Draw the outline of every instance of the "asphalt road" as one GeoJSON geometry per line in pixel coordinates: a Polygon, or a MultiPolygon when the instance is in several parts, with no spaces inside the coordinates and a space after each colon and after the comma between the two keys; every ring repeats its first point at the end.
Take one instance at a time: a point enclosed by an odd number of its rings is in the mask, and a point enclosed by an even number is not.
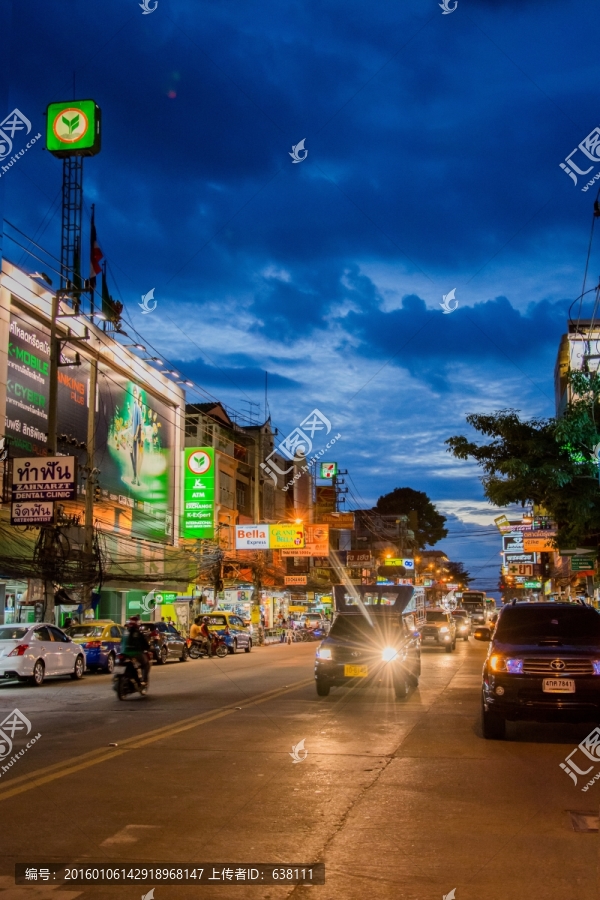
{"type": "Polygon", "coordinates": [[[374,686],[317,697],[311,677],[315,644],[275,645],[221,660],[198,660],[152,668],[150,696],[118,702],[108,675],[88,675],[81,683],[51,680],[39,688],[8,683],[0,684],[0,717],[18,707],[30,720],[41,738],[0,777],[0,900],[139,900],[149,886],[14,886],[14,862],[125,863],[326,863],[326,885],[313,887],[234,884],[155,887],[155,900],[219,897],[293,898],[439,900],[455,888],[455,900],[538,900],[590,900],[597,897],[598,833],[575,831],[570,811],[598,816],[600,781],[584,794],[558,766],[593,726],[512,725],[506,742],[483,741],[479,724],[479,683],[485,645],[460,642],[454,654],[424,649],[422,681],[405,701],[396,701],[388,688],[374,686]],[[289,752],[304,739],[307,758],[296,764],[289,752]]]}

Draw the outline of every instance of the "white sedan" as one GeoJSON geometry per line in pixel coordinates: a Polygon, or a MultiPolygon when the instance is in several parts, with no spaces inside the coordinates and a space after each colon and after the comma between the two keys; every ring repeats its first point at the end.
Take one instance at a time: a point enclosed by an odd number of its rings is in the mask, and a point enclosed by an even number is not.
{"type": "Polygon", "coordinates": [[[54,625],[45,623],[25,624],[18,624],[11,625],[0,625],[0,678],[17,678],[22,681],[29,681],[36,686],[41,686],[46,676],[70,675],[75,681],[81,679],[85,669],[85,659],[81,646],[75,643],[59,628],[54,625]]]}

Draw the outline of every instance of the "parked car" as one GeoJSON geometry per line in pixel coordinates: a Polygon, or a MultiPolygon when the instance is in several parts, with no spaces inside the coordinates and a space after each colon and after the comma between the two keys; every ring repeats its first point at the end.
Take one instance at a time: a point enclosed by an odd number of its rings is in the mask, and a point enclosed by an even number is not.
{"type": "Polygon", "coordinates": [[[543,602],[530,603],[514,601],[501,610],[495,629],[480,627],[473,633],[476,640],[489,641],[489,651],[483,668],[482,689],[482,729],[485,739],[502,739],[505,735],[507,720],[559,721],[597,721],[600,717],[600,615],[596,609],[583,603],[543,602]]]}
{"type": "Polygon", "coordinates": [[[429,608],[425,610],[426,617],[426,621],[420,628],[421,640],[423,644],[430,643],[435,643],[439,646],[444,646],[446,652],[452,652],[456,647],[456,628],[455,621],[452,615],[444,609],[438,608],[429,608]]]}
{"type": "Polygon", "coordinates": [[[21,681],[28,681],[39,687],[47,676],[69,675],[75,680],[81,679],[85,669],[85,657],[83,649],[58,627],[48,623],[0,625],[0,677],[17,678],[21,681]]]}
{"type": "Polygon", "coordinates": [[[467,611],[459,608],[450,612],[454,620],[456,628],[456,637],[461,637],[468,642],[469,637],[472,632],[471,620],[467,611]]]}
{"type": "Polygon", "coordinates": [[[342,686],[355,685],[364,678],[365,683],[378,681],[383,678],[394,689],[397,700],[406,697],[410,685],[417,685],[421,669],[418,634],[410,629],[400,614],[386,615],[379,614],[370,609],[368,617],[359,612],[352,613],[340,612],[333,623],[329,633],[319,646],[316,653],[315,670],[316,691],[319,696],[328,696],[331,686],[342,686]]]}
{"type": "Polygon", "coordinates": [[[234,613],[225,611],[219,611],[208,615],[209,621],[209,630],[213,630],[222,633],[230,653],[236,653],[238,649],[243,649],[247,652],[251,652],[252,648],[252,638],[250,628],[244,624],[243,619],[238,615],[234,613]]]}
{"type": "Polygon", "coordinates": [[[325,621],[324,616],[320,613],[316,612],[312,612],[303,614],[300,619],[301,626],[305,628],[312,628],[320,626],[324,626],[323,625],[325,621]]]}
{"type": "Polygon", "coordinates": [[[157,663],[164,664],[170,659],[177,659],[182,662],[189,660],[189,653],[187,639],[171,623],[161,622],[140,622],[140,630],[145,633],[157,663]]]}
{"type": "Polygon", "coordinates": [[[81,646],[85,653],[86,667],[91,671],[102,669],[109,674],[113,672],[117,656],[120,650],[124,629],[111,620],[93,620],[88,623],[69,626],[64,632],[77,644],[81,646]]]}

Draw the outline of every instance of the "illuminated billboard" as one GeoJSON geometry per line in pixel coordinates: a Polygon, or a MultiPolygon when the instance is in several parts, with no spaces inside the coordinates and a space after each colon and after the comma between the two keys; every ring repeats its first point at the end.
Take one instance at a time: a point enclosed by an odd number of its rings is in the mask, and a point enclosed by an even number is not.
{"type": "Polygon", "coordinates": [[[91,156],[100,152],[101,134],[100,128],[101,120],[101,112],[95,101],[91,100],[52,102],[47,108],[47,119],[46,148],[54,155],[60,158],[71,156],[91,156]]]}
{"type": "Polygon", "coordinates": [[[215,527],[214,517],[215,509],[215,451],[211,446],[202,448],[185,448],[184,453],[183,484],[183,509],[181,529],[181,537],[188,538],[214,539],[215,527]]]}
{"type": "MultiPolygon", "coordinates": [[[[94,505],[94,515],[101,526],[117,533],[166,542],[172,541],[174,492],[173,451],[175,436],[175,410],[140,385],[101,362],[98,368],[98,391],[96,403],[96,466],[100,471],[98,479],[102,500],[94,505]]],[[[9,440],[11,457],[45,457],[49,393],[49,330],[13,306],[10,316],[7,354],[8,358],[5,433],[9,440]]],[[[58,436],[65,435],[72,443],[59,442],[59,452],[77,455],[79,463],[86,464],[86,453],[74,446],[87,440],[90,362],[82,356],[80,365],[58,368],[58,436]]],[[[73,356],[66,346],[65,356],[73,356]]]]}

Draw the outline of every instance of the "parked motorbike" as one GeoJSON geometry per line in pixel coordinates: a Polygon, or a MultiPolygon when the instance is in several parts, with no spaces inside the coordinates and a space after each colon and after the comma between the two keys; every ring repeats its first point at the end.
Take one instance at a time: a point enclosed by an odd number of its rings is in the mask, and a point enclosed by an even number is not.
{"type": "MultiPolygon", "coordinates": [[[[213,655],[222,658],[228,656],[228,647],[223,637],[217,633],[211,632],[211,651],[213,655]]],[[[189,651],[190,658],[195,659],[209,656],[205,644],[195,640],[190,642],[189,651]]]]}
{"type": "MultiPolygon", "coordinates": [[[[143,672],[140,660],[120,654],[114,669],[113,687],[117,693],[119,700],[123,700],[128,694],[137,693],[143,696],[147,695],[148,687],[148,683],[143,681],[143,672]]],[[[151,653],[147,653],[149,664],[151,659],[151,653]]]]}

